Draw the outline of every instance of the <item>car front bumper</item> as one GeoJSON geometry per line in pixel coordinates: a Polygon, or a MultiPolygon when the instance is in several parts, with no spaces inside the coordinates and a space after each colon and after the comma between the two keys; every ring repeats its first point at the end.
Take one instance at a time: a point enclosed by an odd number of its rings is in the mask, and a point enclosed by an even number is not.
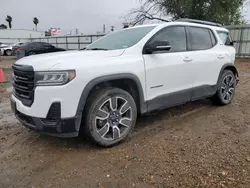
{"type": "MultiPolygon", "coordinates": [[[[77,137],[79,133],[81,121],[81,115],[70,118],[64,118],[64,119],[59,117],[55,119],[47,117],[48,118],[42,118],[34,117],[27,115],[24,114],[18,111],[16,107],[16,102],[12,98],[10,99],[11,105],[12,111],[13,111],[16,117],[24,126],[28,128],[39,132],[42,134],[50,135],[51,136],[67,138],[77,137]]],[[[51,112],[52,114],[56,114],[55,112],[51,112]]],[[[50,112],[49,110],[48,115],[50,112]]]]}

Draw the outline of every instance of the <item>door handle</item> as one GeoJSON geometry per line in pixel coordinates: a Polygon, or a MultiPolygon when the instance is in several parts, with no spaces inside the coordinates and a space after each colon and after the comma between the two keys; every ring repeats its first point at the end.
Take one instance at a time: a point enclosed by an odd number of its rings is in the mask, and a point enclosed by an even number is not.
{"type": "Polygon", "coordinates": [[[185,62],[189,62],[194,61],[192,59],[188,57],[184,57],[183,61],[185,62]]]}
{"type": "Polygon", "coordinates": [[[218,57],[216,58],[220,59],[224,59],[226,57],[223,55],[218,55],[218,57]]]}

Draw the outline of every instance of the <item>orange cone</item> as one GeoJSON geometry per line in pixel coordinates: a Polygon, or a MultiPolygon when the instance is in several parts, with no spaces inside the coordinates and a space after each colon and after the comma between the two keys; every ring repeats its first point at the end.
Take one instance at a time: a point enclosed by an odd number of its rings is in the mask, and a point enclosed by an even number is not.
{"type": "Polygon", "coordinates": [[[3,69],[1,67],[0,70],[0,83],[2,83],[6,82],[6,81],[3,69]]]}

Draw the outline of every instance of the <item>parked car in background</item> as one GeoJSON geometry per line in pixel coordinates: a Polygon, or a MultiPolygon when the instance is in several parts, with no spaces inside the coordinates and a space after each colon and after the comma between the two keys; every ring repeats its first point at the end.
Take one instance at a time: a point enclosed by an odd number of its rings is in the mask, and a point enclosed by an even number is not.
{"type": "Polygon", "coordinates": [[[11,45],[3,44],[1,46],[1,53],[4,55],[10,56],[13,55],[13,51],[14,53],[13,49],[15,48],[16,50],[21,44],[22,46],[23,42],[19,42],[11,45]]]}
{"type": "Polygon", "coordinates": [[[25,43],[22,42],[21,42],[14,44],[12,47],[12,55],[15,55],[16,50],[22,45],[25,43]]]}
{"type": "Polygon", "coordinates": [[[0,55],[4,55],[4,48],[8,47],[8,45],[6,44],[2,44],[4,43],[0,42],[0,55]]]}
{"type": "Polygon", "coordinates": [[[62,51],[66,51],[65,49],[59,48],[47,43],[41,42],[29,42],[21,45],[16,51],[16,55],[17,59],[19,59],[23,57],[33,55],[47,53],[58,52],[62,51]]]}

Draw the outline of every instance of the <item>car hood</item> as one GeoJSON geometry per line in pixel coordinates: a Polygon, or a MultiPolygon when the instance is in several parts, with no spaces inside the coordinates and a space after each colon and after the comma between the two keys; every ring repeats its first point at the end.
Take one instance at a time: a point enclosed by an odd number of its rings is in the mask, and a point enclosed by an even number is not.
{"type": "Polygon", "coordinates": [[[56,65],[63,63],[65,63],[69,64],[69,68],[72,62],[78,62],[83,63],[87,61],[87,60],[93,62],[93,63],[98,62],[95,60],[99,59],[115,57],[122,55],[124,52],[124,50],[120,50],[100,51],[91,51],[85,50],[77,51],[73,51],[61,52],[51,53],[39,55],[29,56],[21,59],[16,62],[15,64],[22,65],[28,65],[33,66],[34,70],[44,71],[49,70],[56,65]]]}

